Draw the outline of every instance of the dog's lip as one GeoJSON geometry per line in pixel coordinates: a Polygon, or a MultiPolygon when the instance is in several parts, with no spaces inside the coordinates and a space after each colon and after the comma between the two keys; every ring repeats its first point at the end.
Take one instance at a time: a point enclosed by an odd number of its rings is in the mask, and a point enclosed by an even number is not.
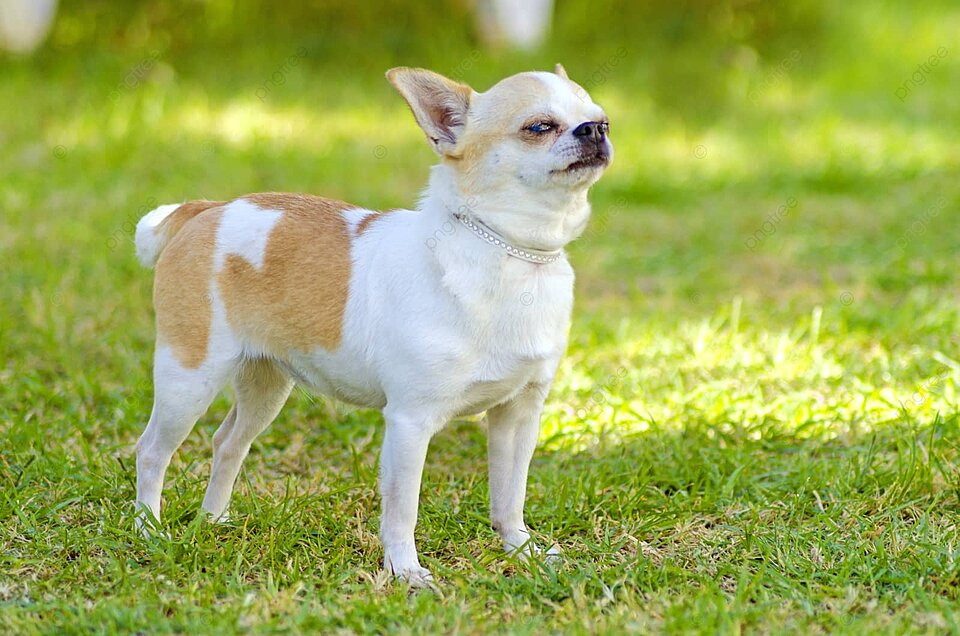
{"type": "Polygon", "coordinates": [[[599,152],[590,156],[581,158],[573,162],[563,169],[554,172],[571,172],[584,169],[604,167],[609,163],[609,154],[599,152]]]}

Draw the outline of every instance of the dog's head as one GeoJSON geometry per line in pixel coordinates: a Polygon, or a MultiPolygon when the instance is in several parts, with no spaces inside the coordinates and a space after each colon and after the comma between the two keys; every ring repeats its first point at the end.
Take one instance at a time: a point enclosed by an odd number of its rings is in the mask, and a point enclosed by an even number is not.
{"type": "Polygon", "coordinates": [[[483,196],[493,192],[522,197],[581,192],[596,181],[611,160],[613,152],[608,136],[609,122],[603,110],[592,101],[586,90],[569,79],[562,66],[557,65],[555,72],[525,72],[504,79],[485,92],[478,93],[468,86],[424,69],[394,68],[387,73],[388,79],[406,100],[434,150],[455,170],[460,191],[467,196],[483,196]]]}

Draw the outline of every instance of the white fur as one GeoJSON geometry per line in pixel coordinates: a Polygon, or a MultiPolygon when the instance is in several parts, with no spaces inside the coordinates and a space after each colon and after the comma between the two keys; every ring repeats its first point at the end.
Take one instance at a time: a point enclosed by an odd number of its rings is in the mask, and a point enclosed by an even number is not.
{"type": "MultiPolygon", "coordinates": [[[[464,176],[446,162],[434,167],[417,211],[395,210],[374,221],[358,236],[354,227],[369,211],[358,209],[343,212],[352,230],[352,268],[339,348],[333,351],[265,350],[232,334],[215,288],[210,289],[215,307],[208,358],[197,371],[184,372],[165,348],[158,348],[155,371],[157,399],[151,421],[138,446],[138,501],[158,518],[163,474],[169,458],[227,377],[236,372],[237,404],[215,436],[214,472],[202,507],[214,518],[224,517],[236,472],[254,437],[273,419],[290,390],[289,378],[320,392],[358,405],[383,409],[386,428],[381,460],[382,532],[385,568],[414,584],[426,584],[431,576],[419,563],[414,535],[422,470],[430,438],[453,417],[488,412],[491,521],[508,551],[528,555],[537,552],[522,518],[528,466],[537,441],[540,412],[566,345],[573,295],[573,271],[565,257],[548,264],[532,264],[512,257],[477,237],[453,218],[453,211],[466,210],[521,246],[556,248],[579,235],[590,213],[586,192],[601,170],[584,175],[554,175],[557,166],[570,165],[568,132],[549,148],[532,150],[508,141],[492,151],[498,158],[484,165],[484,174],[464,176]],[[258,359],[271,360],[283,369],[283,378],[245,370],[258,359]],[[464,196],[465,177],[473,184],[474,194],[464,196]]],[[[222,267],[224,254],[236,253],[260,267],[268,235],[277,219],[241,199],[229,205],[218,232],[215,271],[222,267]]],[[[604,115],[589,99],[580,99],[572,85],[544,73],[542,94],[530,110],[549,109],[569,127],[604,115]]],[[[475,94],[470,126],[504,126],[496,117],[496,88],[487,96],[475,94]]]]}
{"type": "Polygon", "coordinates": [[[257,269],[262,271],[267,242],[271,231],[282,216],[281,211],[261,209],[244,199],[238,199],[226,205],[219,224],[216,250],[214,254],[214,269],[219,272],[227,255],[234,254],[241,256],[257,269]]]}
{"type": "Polygon", "coordinates": [[[345,210],[343,214],[348,226],[351,235],[355,235],[359,224],[365,217],[374,212],[370,210],[359,208],[354,208],[356,209],[345,210]]]}
{"type": "Polygon", "coordinates": [[[135,232],[135,243],[137,257],[143,266],[152,268],[169,239],[165,234],[156,232],[156,227],[182,204],[169,204],[160,206],[145,215],[137,224],[135,232]]]}

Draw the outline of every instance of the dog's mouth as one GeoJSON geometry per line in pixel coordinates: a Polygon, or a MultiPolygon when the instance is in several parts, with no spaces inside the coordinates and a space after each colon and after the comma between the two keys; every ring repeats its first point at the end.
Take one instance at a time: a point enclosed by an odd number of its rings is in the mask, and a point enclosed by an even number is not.
{"type": "Polygon", "coordinates": [[[555,171],[562,173],[568,173],[591,169],[595,169],[604,167],[609,164],[610,157],[608,153],[602,151],[598,151],[591,155],[577,160],[567,166],[566,168],[555,171]]]}

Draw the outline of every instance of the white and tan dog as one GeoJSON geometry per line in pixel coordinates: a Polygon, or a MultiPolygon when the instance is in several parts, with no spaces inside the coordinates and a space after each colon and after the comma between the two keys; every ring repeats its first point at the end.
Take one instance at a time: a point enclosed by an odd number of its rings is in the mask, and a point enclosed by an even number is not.
{"type": "Polygon", "coordinates": [[[531,72],[507,77],[483,94],[425,69],[395,68],[386,76],[406,100],[441,161],[435,166],[417,211],[400,210],[378,213],[334,200],[300,194],[260,193],[226,202],[199,201],[161,207],[143,217],[136,229],[136,251],[143,264],[156,267],[154,294],[157,334],[154,368],[155,400],[150,420],[137,445],[137,499],[140,524],[159,520],[164,474],[172,456],[219,391],[232,379],[237,401],[215,434],[212,476],[201,507],[215,519],[225,518],[234,481],[255,437],[276,417],[295,383],[359,406],[382,408],[386,427],[381,458],[382,534],[385,568],[414,585],[428,582],[431,574],[419,564],[414,534],[422,472],[429,441],[451,418],[487,411],[491,521],[509,552],[535,551],[522,517],[528,468],[537,441],[540,412],[566,344],[572,304],[573,273],[562,249],[582,232],[590,214],[587,192],[613,156],[605,113],[558,65],[555,73],[531,72]]]}

